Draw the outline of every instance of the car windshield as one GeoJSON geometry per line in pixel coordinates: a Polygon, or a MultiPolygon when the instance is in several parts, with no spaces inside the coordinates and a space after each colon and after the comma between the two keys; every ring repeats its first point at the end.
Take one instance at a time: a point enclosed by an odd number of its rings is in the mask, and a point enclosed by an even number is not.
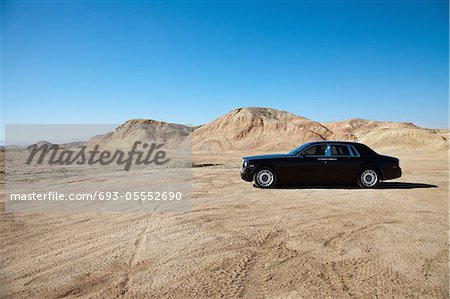
{"type": "Polygon", "coordinates": [[[289,155],[295,155],[305,148],[312,143],[306,143],[302,145],[287,153],[289,155]]]}

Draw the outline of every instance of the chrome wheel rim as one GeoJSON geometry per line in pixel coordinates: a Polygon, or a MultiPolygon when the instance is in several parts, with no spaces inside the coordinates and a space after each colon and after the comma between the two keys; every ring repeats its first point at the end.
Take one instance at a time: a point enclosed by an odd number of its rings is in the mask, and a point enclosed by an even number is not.
{"type": "Polygon", "coordinates": [[[262,170],[260,171],[259,171],[256,177],[258,184],[264,187],[270,186],[273,182],[274,180],[274,176],[272,172],[268,170],[262,170]]]}
{"type": "Polygon", "coordinates": [[[377,182],[378,179],[377,174],[375,171],[371,170],[365,170],[361,175],[361,182],[362,182],[364,186],[370,187],[374,186],[377,182]]]}

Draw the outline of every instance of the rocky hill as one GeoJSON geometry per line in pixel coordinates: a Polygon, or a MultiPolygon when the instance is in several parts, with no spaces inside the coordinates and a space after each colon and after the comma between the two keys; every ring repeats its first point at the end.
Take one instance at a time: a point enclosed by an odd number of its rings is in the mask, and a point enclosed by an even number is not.
{"type": "Polygon", "coordinates": [[[228,151],[232,150],[245,151],[259,150],[264,151],[286,151],[306,142],[320,140],[344,140],[361,142],[376,148],[400,147],[419,148],[428,147],[437,150],[447,150],[449,134],[447,130],[425,129],[410,123],[365,120],[356,118],[342,121],[322,123],[284,111],[268,108],[249,107],[236,109],[204,125],[192,128],[183,125],[146,119],[136,119],[130,120],[116,128],[114,132],[96,136],[90,139],[88,143],[89,147],[98,144],[103,148],[119,148],[129,149],[134,141],[164,143],[169,148],[191,147],[195,151],[228,151]]]}
{"type": "Polygon", "coordinates": [[[88,148],[99,144],[101,148],[128,149],[133,145],[135,141],[139,141],[149,143],[165,144],[165,148],[177,148],[181,146],[190,146],[190,141],[191,128],[183,125],[163,122],[147,119],[132,119],[117,127],[114,132],[95,136],[88,141],[88,148]]]}
{"type": "Polygon", "coordinates": [[[305,142],[319,140],[345,140],[362,142],[371,146],[382,147],[397,147],[401,146],[414,147],[428,146],[439,150],[448,149],[448,131],[427,129],[421,128],[411,123],[404,123],[355,119],[336,122],[321,123],[284,111],[268,108],[253,108],[236,109],[197,129],[193,133],[192,139],[193,149],[198,150],[224,151],[229,150],[284,150],[291,149],[305,142]]]}

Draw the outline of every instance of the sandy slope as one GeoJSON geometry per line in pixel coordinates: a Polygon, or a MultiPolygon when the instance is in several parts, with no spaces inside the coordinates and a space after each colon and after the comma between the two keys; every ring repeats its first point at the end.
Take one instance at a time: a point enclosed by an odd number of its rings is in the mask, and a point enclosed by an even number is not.
{"type": "Polygon", "coordinates": [[[202,298],[243,296],[249,298],[376,297],[448,298],[448,196],[447,155],[442,152],[422,153],[407,153],[401,149],[391,149],[400,155],[405,177],[374,191],[348,188],[304,188],[260,190],[241,180],[238,175],[241,154],[213,155],[194,153],[196,164],[221,164],[212,166],[194,168],[194,207],[192,212],[147,214],[107,213],[58,214],[50,213],[19,214],[3,213],[0,217],[1,236],[0,259],[0,297],[18,297],[51,298],[79,296],[97,298],[125,297],[129,298],[152,297],[177,298],[198,297],[202,298]]]}

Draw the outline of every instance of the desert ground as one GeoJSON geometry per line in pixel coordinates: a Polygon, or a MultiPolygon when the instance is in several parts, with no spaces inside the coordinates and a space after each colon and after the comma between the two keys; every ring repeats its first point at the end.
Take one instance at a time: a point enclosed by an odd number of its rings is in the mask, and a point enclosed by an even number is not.
{"type": "MultiPolygon", "coordinates": [[[[250,152],[232,152],[222,153],[194,152],[193,157],[197,167],[193,168],[193,206],[190,212],[123,213],[50,213],[19,213],[1,212],[0,217],[0,298],[56,298],[69,297],[102,298],[122,297],[127,298],[214,298],[218,297],[273,298],[379,298],[388,297],[449,298],[448,253],[448,151],[417,151],[398,148],[388,152],[401,158],[402,178],[382,184],[378,189],[366,190],[349,187],[301,187],[258,189],[239,178],[240,158],[250,152]]],[[[54,184],[63,183],[62,179],[55,178],[54,184]]]]}

